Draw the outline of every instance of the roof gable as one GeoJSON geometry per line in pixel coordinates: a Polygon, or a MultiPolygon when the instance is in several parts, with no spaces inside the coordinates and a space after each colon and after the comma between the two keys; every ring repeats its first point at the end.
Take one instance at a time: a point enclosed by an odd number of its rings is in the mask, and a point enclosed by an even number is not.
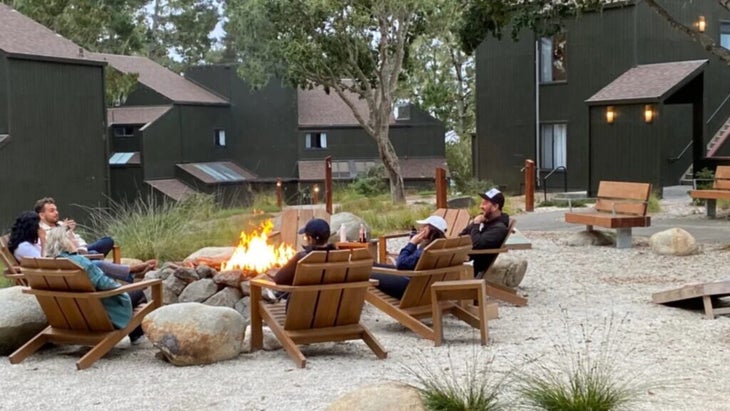
{"type": "Polygon", "coordinates": [[[73,42],[65,38],[39,23],[0,2],[0,49],[10,55],[16,55],[34,57],[40,57],[78,61],[83,61],[95,64],[101,64],[100,60],[73,42]]]}
{"type": "Polygon", "coordinates": [[[130,56],[100,53],[92,53],[98,58],[105,61],[116,70],[126,74],[134,73],[138,74],[138,81],[163,96],[176,103],[213,104],[229,104],[226,100],[210,91],[171,71],[159,64],[145,57],[139,56],[130,56]]]}
{"type": "Polygon", "coordinates": [[[585,101],[590,105],[625,103],[658,102],[664,100],[702,71],[709,60],[693,60],[691,61],[683,61],[642,65],[629,69],[613,81],[585,101]]]}
{"type": "MultiPolygon", "coordinates": [[[[350,107],[334,92],[326,93],[323,87],[319,86],[312,89],[306,90],[298,89],[297,95],[298,121],[300,127],[360,126],[350,107]]],[[[351,99],[354,103],[357,112],[366,120],[369,116],[369,110],[366,101],[355,94],[351,93],[351,99]]],[[[395,118],[391,112],[390,119],[390,124],[395,124],[395,118]]]]}

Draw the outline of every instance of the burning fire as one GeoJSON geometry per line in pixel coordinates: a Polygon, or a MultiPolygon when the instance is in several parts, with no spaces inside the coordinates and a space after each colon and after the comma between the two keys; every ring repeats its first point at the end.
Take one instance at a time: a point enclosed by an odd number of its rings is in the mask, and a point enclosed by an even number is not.
{"type": "Polygon", "coordinates": [[[268,237],[273,229],[273,221],[267,220],[250,234],[242,232],[240,236],[240,241],[229,260],[222,263],[221,270],[233,270],[237,269],[246,272],[262,273],[273,267],[282,267],[295,253],[295,249],[286,244],[282,244],[278,247],[268,244],[268,237]]]}

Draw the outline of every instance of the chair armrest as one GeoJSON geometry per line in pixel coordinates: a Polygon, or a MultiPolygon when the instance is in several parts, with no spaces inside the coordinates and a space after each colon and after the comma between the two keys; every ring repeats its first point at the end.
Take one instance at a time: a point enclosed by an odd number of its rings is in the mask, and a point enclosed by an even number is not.
{"type": "Polygon", "coordinates": [[[373,267],[373,272],[378,273],[391,275],[412,277],[425,276],[430,276],[439,273],[444,273],[457,272],[465,269],[466,267],[464,264],[446,267],[433,269],[413,271],[409,270],[399,270],[391,268],[377,267],[373,267]]]}
{"type": "Polygon", "coordinates": [[[264,279],[254,279],[249,281],[252,287],[263,287],[272,289],[278,291],[288,292],[305,291],[335,290],[339,290],[347,288],[361,288],[370,286],[370,281],[363,281],[347,283],[320,284],[310,285],[291,286],[287,285],[281,285],[277,284],[272,281],[264,279]]]}
{"type": "Polygon", "coordinates": [[[139,289],[143,289],[152,286],[161,286],[163,280],[157,279],[147,280],[126,285],[111,290],[107,290],[91,292],[69,292],[50,290],[40,290],[29,288],[23,288],[23,293],[31,294],[39,296],[60,297],[83,299],[99,299],[121,294],[128,291],[133,291],[139,289]]]}
{"type": "Polygon", "coordinates": [[[272,289],[277,291],[292,292],[293,286],[284,285],[280,285],[268,279],[262,278],[255,278],[250,280],[250,286],[255,287],[260,287],[272,289]]]}
{"type": "Polygon", "coordinates": [[[391,233],[393,234],[382,235],[378,237],[378,262],[383,263],[387,260],[387,240],[390,239],[397,238],[406,237],[410,235],[410,233],[391,233]]]}
{"type": "Polygon", "coordinates": [[[493,249],[476,249],[469,252],[470,255],[480,255],[493,254],[497,254],[510,251],[509,250],[509,249],[505,247],[501,248],[493,249]]]}
{"type": "Polygon", "coordinates": [[[93,253],[89,254],[81,254],[85,257],[91,260],[102,260],[106,257],[102,254],[98,253],[93,253]]]}

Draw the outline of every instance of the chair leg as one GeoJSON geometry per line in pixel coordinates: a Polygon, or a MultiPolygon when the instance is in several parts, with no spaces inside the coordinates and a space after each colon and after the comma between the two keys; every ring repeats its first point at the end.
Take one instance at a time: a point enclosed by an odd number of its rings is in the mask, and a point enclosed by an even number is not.
{"type": "Polygon", "coordinates": [[[379,359],[383,359],[387,358],[387,352],[384,348],[367,329],[363,329],[361,338],[375,354],[379,359]]]}
{"type": "Polygon", "coordinates": [[[488,341],[488,329],[487,316],[486,291],[486,287],[483,283],[482,286],[478,292],[477,297],[479,306],[478,307],[479,327],[480,331],[481,345],[486,345],[488,341]]]}
{"type": "Polygon", "coordinates": [[[128,326],[124,330],[120,330],[110,333],[89,351],[80,359],[76,362],[77,370],[82,370],[87,368],[106,354],[123,338],[132,330],[127,331],[128,326]]]}
{"type": "Polygon", "coordinates": [[[715,317],[713,310],[712,300],[711,296],[707,295],[703,295],[702,298],[703,298],[703,302],[705,313],[707,319],[714,319],[715,317]]]}
{"type": "MultiPolygon", "coordinates": [[[[296,343],[292,340],[283,328],[265,309],[261,309],[260,313],[266,323],[292,359],[299,368],[304,368],[306,365],[306,358],[300,350],[296,343]]],[[[253,346],[253,334],[252,336],[252,348],[253,346]]],[[[252,330],[253,332],[253,325],[252,330]]]]}
{"type": "Polygon", "coordinates": [[[20,347],[8,357],[11,364],[17,364],[21,362],[30,355],[34,353],[49,341],[49,339],[46,333],[51,330],[51,326],[49,326],[35,336],[30,340],[20,347]]]}
{"type": "Polygon", "coordinates": [[[438,300],[438,294],[435,288],[432,287],[430,291],[431,293],[432,319],[433,336],[434,346],[441,346],[443,338],[442,317],[442,312],[441,307],[438,300]]]}
{"type": "Polygon", "coordinates": [[[261,312],[260,304],[262,303],[261,298],[261,288],[253,285],[250,289],[251,296],[250,297],[250,309],[251,313],[250,317],[251,333],[251,352],[262,349],[263,347],[263,336],[261,312]]]}

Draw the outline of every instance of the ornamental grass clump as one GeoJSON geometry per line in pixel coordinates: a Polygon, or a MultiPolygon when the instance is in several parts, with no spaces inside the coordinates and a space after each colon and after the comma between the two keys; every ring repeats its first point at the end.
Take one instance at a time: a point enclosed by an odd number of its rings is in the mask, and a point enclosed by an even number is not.
{"type": "Polygon", "coordinates": [[[648,383],[642,379],[637,371],[621,370],[620,363],[632,352],[621,352],[620,347],[613,344],[616,337],[616,323],[612,315],[599,326],[589,330],[583,323],[579,325],[580,335],[573,335],[565,317],[563,318],[567,339],[554,344],[555,356],[531,360],[515,379],[516,388],[528,408],[551,411],[608,411],[628,409],[642,391],[649,388],[648,383]]]}
{"type": "Polygon", "coordinates": [[[506,377],[491,370],[492,359],[483,361],[477,351],[463,367],[455,367],[450,352],[447,356],[449,365],[434,365],[431,358],[429,364],[423,359],[417,363],[415,367],[404,366],[407,372],[416,378],[417,386],[421,393],[426,409],[436,411],[499,411],[508,409],[498,397],[506,377]]]}

